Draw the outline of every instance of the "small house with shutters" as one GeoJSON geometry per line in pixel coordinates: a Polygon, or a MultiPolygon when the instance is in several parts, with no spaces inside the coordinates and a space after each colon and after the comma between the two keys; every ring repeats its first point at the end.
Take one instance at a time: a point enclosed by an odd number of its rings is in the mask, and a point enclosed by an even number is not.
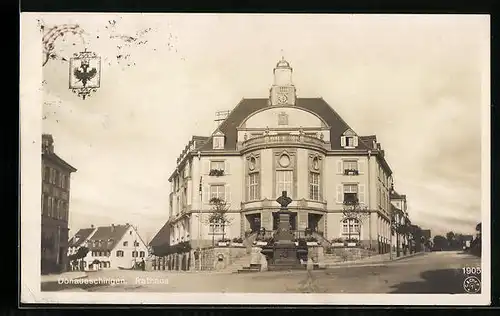
{"type": "Polygon", "coordinates": [[[83,246],[87,247],[89,251],[83,261],[82,265],[85,270],[116,269],[122,268],[125,269],[131,269],[138,263],[147,258],[149,254],[147,245],[133,226],[128,223],[124,225],[113,225],[80,229],[69,241],[70,247],[69,255],[77,253],[78,249],[83,246]]]}

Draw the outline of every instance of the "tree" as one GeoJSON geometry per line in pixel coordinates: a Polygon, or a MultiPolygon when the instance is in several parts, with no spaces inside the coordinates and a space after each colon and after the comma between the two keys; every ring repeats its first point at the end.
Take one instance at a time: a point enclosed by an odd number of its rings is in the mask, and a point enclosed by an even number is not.
{"type": "MultiPolygon", "coordinates": [[[[343,211],[342,209],[343,216],[341,221],[348,220],[353,220],[359,222],[358,229],[360,229],[364,218],[369,214],[366,210],[366,206],[359,203],[359,198],[352,198],[344,200],[343,205],[343,211]]],[[[351,231],[349,227],[348,234],[348,240],[351,240],[351,231]]],[[[359,231],[355,232],[359,234],[359,231]]],[[[371,243],[370,247],[371,248],[371,243]]]]}
{"type": "Polygon", "coordinates": [[[401,210],[395,207],[391,207],[391,232],[392,236],[396,235],[396,247],[397,257],[401,256],[400,255],[400,246],[399,248],[400,240],[400,236],[405,233],[405,227],[404,212],[401,210]]]}
{"type": "Polygon", "coordinates": [[[439,249],[443,249],[447,247],[448,242],[446,238],[440,235],[437,235],[433,238],[434,246],[439,249]]]}
{"type": "Polygon", "coordinates": [[[449,248],[453,249],[455,245],[455,241],[456,237],[454,232],[451,231],[446,234],[446,240],[447,238],[449,248]]]}
{"type": "MultiPolygon", "coordinates": [[[[222,239],[225,240],[225,230],[226,226],[230,225],[232,219],[228,217],[227,213],[229,209],[227,202],[220,198],[214,197],[210,201],[213,207],[212,212],[208,217],[208,221],[209,225],[213,225],[215,228],[215,225],[221,225],[222,231],[222,239]]],[[[213,242],[214,244],[214,239],[213,242]]]]}
{"type": "Polygon", "coordinates": [[[415,245],[415,251],[421,251],[423,242],[422,241],[423,236],[422,235],[422,230],[420,226],[416,225],[410,225],[411,237],[415,245]]]}

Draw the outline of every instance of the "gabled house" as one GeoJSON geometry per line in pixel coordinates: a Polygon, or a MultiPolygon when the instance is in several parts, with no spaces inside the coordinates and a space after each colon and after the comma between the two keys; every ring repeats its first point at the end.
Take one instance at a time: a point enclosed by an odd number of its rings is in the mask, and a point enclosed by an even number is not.
{"type": "Polygon", "coordinates": [[[128,223],[124,225],[115,225],[92,228],[94,227],[79,230],[77,234],[70,240],[71,248],[71,254],[76,253],[79,247],[85,245],[89,250],[85,258],[83,258],[83,266],[85,270],[114,269],[122,268],[129,269],[146,258],[149,254],[147,245],[140,236],[135,228],[128,223]]]}

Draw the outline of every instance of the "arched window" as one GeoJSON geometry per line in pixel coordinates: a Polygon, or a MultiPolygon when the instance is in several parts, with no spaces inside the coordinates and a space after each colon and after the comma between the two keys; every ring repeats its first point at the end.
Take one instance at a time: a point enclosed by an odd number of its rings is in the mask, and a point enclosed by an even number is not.
{"type": "Polygon", "coordinates": [[[344,219],[342,222],[342,234],[344,238],[349,239],[355,239],[360,240],[361,225],[360,224],[359,220],[355,219],[344,219]]]}

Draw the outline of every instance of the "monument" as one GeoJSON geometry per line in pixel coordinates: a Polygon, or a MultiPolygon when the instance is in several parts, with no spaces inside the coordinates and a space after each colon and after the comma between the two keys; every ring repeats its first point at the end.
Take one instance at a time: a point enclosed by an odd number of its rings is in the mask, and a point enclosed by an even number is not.
{"type": "Polygon", "coordinates": [[[274,237],[275,242],[273,246],[273,256],[272,263],[268,265],[268,270],[300,269],[305,268],[300,264],[298,251],[299,253],[300,251],[295,244],[294,240],[294,236],[290,228],[290,212],[288,209],[288,205],[292,202],[291,198],[287,196],[287,192],[283,191],[281,196],[276,200],[281,206],[280,210],[278,213],[279,217],[278,222],[278,229],[274,237]]]}

